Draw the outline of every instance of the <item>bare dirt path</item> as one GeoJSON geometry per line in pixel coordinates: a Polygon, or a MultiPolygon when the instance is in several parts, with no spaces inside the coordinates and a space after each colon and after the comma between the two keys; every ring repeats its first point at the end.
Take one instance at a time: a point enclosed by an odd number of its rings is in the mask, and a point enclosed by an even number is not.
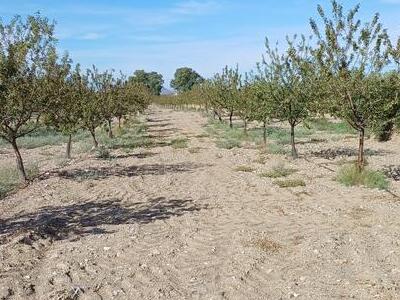
{"type": "Polygon", "coordinates": [[[233,170],[240,165],[251,165],[258,171],[267,170],[279,160],[286,160],[283,156],[270,156],[264,165],[254,162],[258,155],[257,149],[217,149],[210,137],[203,136],[206,120],[200,113],[175,111],[153,107],[147,115],[150,137],[158,142],[150,149],[138,149],[136,153],[109,160],[84,159],[66,167],[64,176],[48,176],[0,202],[0,299],[292,299],[398,299],[400,295],[400,201],[385,192],[360,188],[345,188],[332,180],[332,172],[303,158],[289,163],[300,171],[294,176],[305,179],[307,186],[287,189],[277,187],[272,180],[258,176],[257,172],[247,173],[233,170]],[[170,140],[188,136],[190,148],[174,149],[167,144],[170,140]]]}

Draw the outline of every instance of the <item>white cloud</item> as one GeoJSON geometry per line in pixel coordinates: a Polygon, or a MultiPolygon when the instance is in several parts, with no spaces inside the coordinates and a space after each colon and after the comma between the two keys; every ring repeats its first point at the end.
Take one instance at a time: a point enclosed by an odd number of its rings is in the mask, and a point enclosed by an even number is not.
{"type": "Polygon", "coordinates": [[[104,37],[105,36],[99,33],[93,32],[88,32],[90,33],[86,33],[79,37],[78,38],[82,40],[91,40],[91,41],[100,39],[104,37]]]}

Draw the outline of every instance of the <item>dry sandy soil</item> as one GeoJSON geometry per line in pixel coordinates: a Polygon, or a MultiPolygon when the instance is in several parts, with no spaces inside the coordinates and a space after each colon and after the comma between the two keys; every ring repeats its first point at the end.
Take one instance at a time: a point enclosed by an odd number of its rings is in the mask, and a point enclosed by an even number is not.
{"type": "MultiPolygon", "coordinates": [[[[265,164],[259,162],[260,150],[253,147],[237,148],[230,150],[216,148],[214,140],[204,135],[205,117],[195,112],[181,112],[152,107],[146,116],[150,136],[161,143],[150,149],[136,149],[129,155],[120,155],[111,160],[100,160],[88,155],[78,156],[61,169],[42,157],[38,149],[24,151],[25,160],[36,159],[41,161],[41,177],[28,186],[0,201],[0,299],[302,299],[400,299],[400,204],[400,183],[391,181],[391,193],[360,187],[346,188],[334,180],[341,158],[331,160],[313,157],[311,151],[342,146],[355,147],[356,141],[354,137],[319,143],[306,143],[299,145],[300,159],[293,161],[282,155],[265,155],[265,164]],[[300,171],[289,177],[305,179],[306,187],[278,188],[273,179],[260,177],[259,173],[269,170],[280,161],[300,171]],[[175,149],[162,143],[183,135],[189,138],[189,148],[175,149]],[[242,165],[253,166],[254,172],[239,172],[234,169],[242,165]]],[[[382,145],[369,139],[366,146],[378,152],[368,159],[372,168],[379,168],[400,161],[399,136],[382,145]]],[[[7,150],[2,152],[0,161],[3,165],[14,162],[12,153],[7,150]]],[[[46,147],[47,154],[63,151],[61,146],[46,147]]]]}

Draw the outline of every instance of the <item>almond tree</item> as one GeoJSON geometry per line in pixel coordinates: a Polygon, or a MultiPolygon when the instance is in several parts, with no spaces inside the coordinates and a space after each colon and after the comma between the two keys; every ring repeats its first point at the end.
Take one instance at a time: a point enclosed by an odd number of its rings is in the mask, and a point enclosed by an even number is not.
{"type": "Polygon", "coordinates": [[[16,157],[17,167],[21,181],[25,182],[28,180],[19,148],[17,143],[17,139],[35,130],[39,125],[39,121],[40,117],[47,107],[47,102],[48,98],[45,77],[47,76],[45,67],[51,55],[53,55],[55,46],[54,31],[54,25],[47,19],[37,14],[23,19],[18,16],[14,17],[8,24],[4,24],[0,18],[0,137],[10,143],[15,153],[16,157]]]}
{"type": "Polygon", "coordinates": [[[79,86],[79,97],[81,102],[82,124],[81,123],[82,128],[88,130],[92,136],[94,148],[97,148],[99,144],[96,135],[96,129],[104,123],[105,119],[103,115],[102,102],[102,98],[99,93],[100,86],[99,88],[98,72],[94,65],[92,69],[88,69],[84,75],[80,75],[79,86]]]}
{"type": "Polygon", "coordinates": [[[229,124],[232,129],[233,125],[233,117],[237,104],[240,100],[240,91],[241,77],[239,73],[238,67],[229,69],[227,65],[223,70],[221,74],[217,74],[214,76],[213,83],[215,88],[216,96],[216,100],[224,109],[228,111],[229,117],[229,124]]]}
{"type": "Polygon", "coordinates": [[[298,155],[295,142],[295,127],[310,116],[312,104],[315,97],[315,78],[311,54],[306,38],[303,35],[300,40],[295,36],[293,40],[287,39],[288,47],[282,55],[277,48],[271,48],[268,39],[266,39],[266,55],[263,60],[264,70],[263,78],[266,82],[265,87],[268,89],[266,97],[270,97],[270,107],[267,111],[271,112],[271,118],[275,118],[281,121],[287,121],[290,126],[290,132],[291,152],[294,159],[298,158],[298,155]]]}
{"type": "Polygon", "coordinates": [[[45,124],[52,126],[64,134],[68,135],[68,139],[66,147],[66,158],[71,159],[72,137],[80,128],[81,116],[81,103],[82,91],[80,69],[79,65],[76,66],[75,70],[71,71],[71,61],[68,56],[64,56],[59,64],[55,59],[49,67],[48,85],[50,88],[50,94],[51,96],[50,105],[45,114],[44,117],[45,124]]]}
{"type": "Polygon", "coordinates": [[[383,97],[376,97],[376,86],[372,80],[376,74],[380,73],[388,63],[388,40],[387,33],[380,22],[378,13],[374,16],[370,22],[363,24],[356,16],[361,6],[356,6],[345,13],[342,6],[337,1],[332,0],[332,12],[328,15],[320,5],[318,11],[322,24],[322,31],[315,20],[311,19],[310,23],[318,44],[314,52],[324,78],[329,95],[323,103],[324,111],[329,112],[334,116],[343,119],[359,133],[357,168],[360,172],[365,165],[364,148],[365,130],[373,124],[376,116],[381,115],[381,111],[385,107],[383,97]]]}

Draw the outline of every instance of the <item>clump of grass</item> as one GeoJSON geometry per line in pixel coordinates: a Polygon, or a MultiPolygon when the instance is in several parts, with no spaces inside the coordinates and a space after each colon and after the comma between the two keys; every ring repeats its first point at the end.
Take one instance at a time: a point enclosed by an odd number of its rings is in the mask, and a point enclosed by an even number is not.
{"type": "MultiPolygon", "coordinates": [[[[4,198],[7,194],[11,192],[19,186],[20,186],[20,180],[18,172],[16,168],[12,167],[6,167],[0,169],[0,199],[4,198]]],[[[28,179],[32,179],[38,175],[39,174],[39,170],[38,166],[33,164],[26,167],[26,170],[28,179]]]]}
{"type": "Polygon", "coordinates": [[[209,137],[209,134],[205,133],[201,134],[199,134],[194,137],[198,138],[202,139],[200,138],[205,138],[209,137]]]}
{"type": "Polygon", "coordinates": [[[254,171],[254,167],[253,169],[252,167],[243,165],[244,166],[239,166],[234,169],[235,171],[240,172],[252,172],[254,171]]]}
{"type": "Polygon", "coordinates": [[[270,240],[266,238],[259,238],[252,242],[252,245],[261,250],[268,253],[277,253],[282,247],[280,244],[274,241],[270,240]]]}
{"type": "Polygon", "coordinates": [[[99,159],[111,159],[112,157],[110,151],[106,148],[107,147],[101,146],[96,149],[95,157],[99,159]]]}
{"type": "Polygon", "coordinates": [[[226,149],[240,148],[241,147],[241,143],[239,140],[229,139],[221,139],[216,142],[216,146],[219,148],[226,149]]]}
{"type": "Polygon", "coordinates": [[[389,182],[383,173],[365,168],[360,172],[355,164],[351,164],[353,165],[349,165],[343,166],[339,171],[336,180],[346,186],[364,186],[370,188],[375,188],[383,190],[387,190],[389,187],[389,182]]]}
{"type": "Polygon", "coordinates": [[[275,154],[284,155],[288,153],[288,152],[282,144],[278,144],[272,143],[273,144],[269,144],[267,148],[267,152],[271,154],[275,154]]]}
{"type": "Polygon", "coordinates": [[[171,141],[171,147],[175,149],[180,149],[189,147],[188,146],[188,139],[186,138],[176,138],[171,141]]]}
{"type": "Polygon", "coordinates": [[[282,164],[280,164],[276,166],[271,170],[260,174],[261,177],[277,178],[284,177],[288,176],[296,172],[297,172],[297,170],[292,168],[287,168],[282,164]]]}
{"type": "Polygon", "coordinates": [[[298,179],[288,179],[284,180],[278,180],[273,183],[277,185],[281,188],[298,187],[302,187],[306,186],[306,184],[304,180],[298,179]]]}

